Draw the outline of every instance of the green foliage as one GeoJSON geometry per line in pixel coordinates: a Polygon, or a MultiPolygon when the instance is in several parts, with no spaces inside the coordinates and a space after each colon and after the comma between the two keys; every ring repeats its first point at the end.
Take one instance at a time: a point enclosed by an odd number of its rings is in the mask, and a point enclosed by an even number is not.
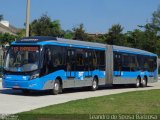
{"type": "Polygon", "coordinates": [[[77,40],[81,40],[86,41],[87,39],[87,34],[85,33],[84,26],[85,25],[81,24],[77,27],[73,28],[73,37],[74,35],[73,39],[77,40]]]}
{"type": "Polygon", "coordinates": [[[155,11],[153,12],[152,17],[152,21],[150,25],[150,26],[154,31],[158,33],[159,36],[160,34],[160,7],[155,11]]]}
{"type": "Polygon", "coordinates": [[[137,48],[141,49],[145,47],[145,39],[144,41],[145,33],[144,32],[138,29],[137,29],[133,31],[129,31],[125,34],[127,41],[128,45],[127,46],[135,48],[137,48]]]}
{"type": "Polygon", "coordinates": [[[116,24],[114,25],[110,28],[108,33],[106,35],[106,43],[110,44],[111,45],[119,45],[124,46],[126,42],[125,39],[124,34],[123,36],[123,32],[122,34],[124,28],[119,24],[116,24]]]}
{"type": "Polygon", "coordinates": [[[147,25],[141,26],[140,27],[144,29],[143,31],[137,30],[132,32],[131,36],[133,37],[131,38],[137,41],[133,44],[132,42],[133,47],[136,47],[142,49],[158,54],[160,57],[160,6],[154,13],[153,11],[151,22],[146,24],[147,25]]]}
{"type": "Polygon", "coordinates": [[[87,41],[94,42],[105,43],[105,39],[106,39],[105,35],[101,34],[94,34],[96,35],[92,34],[94,35],[87,35],[87,41]]]}
{"type": "Polygon", "coordinates": [[[64,38],[67,39],[73,39],[73,32],[69,30],[65,31],[64,32],[64,38]]]}
{"type": "Polygon", "coordinates": [[[160,46],[159,41],[160,43],[159,39],[160,40],[156,34],[157,33],[153,31],[152,28],[148,27],[151,25],[148,26],[148,24],[145,25],[145,29],[144,31],[137,29],[136,30],[127,32],[125,35],[127,39],[127,43],[126,47],[127,46],[140,49],[146,50],[151,52],[156,53],[160,55],[159,52],[160,48],[159,48],[160,46]]]}
{"type": "Polygon", "coordinates": [[[145,35],[145,42],[146,42],[144,50],[145,49],[146,49],[151,52],[157,53],[157,50],[156,49],[158,44],[156,43],[158,43],[158,39],[156,38],[158,38],[156,32],[151,29],[153,28],[147,27],[146,26],[145,35]]]}
{"type": "Polygon", "coordinates": [[[0,34],[0,43],[1,45],[5,45],[5,44],[9,43],[9,44],[19,38],[18,36],[15,36],[8,33],[4,33],[6,34],[0,34]]]}
{"type": "Polygon", "coordinates": [[[23,29],[21,30],[16,34],[20,37],[20,38],[25,37],[26,31],[27,30],[23,29]]]}
{"type": "Polygon", "coordinates": [[[59,20],[52,21],[50,17],[49,17],[45,14],[43,15],[38,19],[35,19],[30,25],[30,35],[33,36],[53,36],[55,37],[62,36],[62,33],[60,24],[59,20]]]}

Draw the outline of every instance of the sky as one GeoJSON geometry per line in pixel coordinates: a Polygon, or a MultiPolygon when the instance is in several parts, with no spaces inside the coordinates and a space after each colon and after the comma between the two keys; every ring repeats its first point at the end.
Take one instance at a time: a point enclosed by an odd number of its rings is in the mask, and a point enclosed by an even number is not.
{"type": "MultiPolygon", "coordinates": [[[[31,22],[35,19],[39,18],[43,14],[47,13],[48,16],[53,20],[60,20],[61,25],[62,29],[67,30],[67,29],[72,30],[73,27],[76,27],[83,22],[86,32],[91,33],[106,33],[110,27],[114,24],[120,24],[124,27],[124,31],[130,31],[138,28],[137,24],[138,25],[143,25],[150,21],[152,17],[152,13],[157,10],[158,6],[160,6],[160,0],[31,0],[31,9],[30,22],[31,22]]],[[[8,21],[13,25],[19,28],[24,28],[25,19],[26,13],[26,0],[0,0],[0,12],[4,17],[4,19],[8,21]]]]}

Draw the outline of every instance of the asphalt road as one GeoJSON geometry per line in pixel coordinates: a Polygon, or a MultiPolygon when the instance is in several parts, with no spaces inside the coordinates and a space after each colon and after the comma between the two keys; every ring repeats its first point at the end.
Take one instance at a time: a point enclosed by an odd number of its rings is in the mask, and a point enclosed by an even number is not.
{"type": "Polygon", "coordinates": [[[144,88],[131,88],[123,86],[119,87],[109,88],[101,88],[100,90],[94,91],[88,91],[88,90],[84,88],[78,89],[69,89],[65,90],[63,94],[55,95],[50,95],[49,92],[33,92],[30,94],[26,96],[27,95],[22,94],[22,92],[18,90],[4,89],[3,89],[0,81],[0,114],[12,114],[20,112],[27,111],[38,108],[50,105],[62,103],[67,102],[73,100],[82,99],[92,97],[107,95],[114,94],[131,91],[147,90],[154,89],[160,89],[160,82],[154,83],[149,84],[148,87],[144,88]]]}

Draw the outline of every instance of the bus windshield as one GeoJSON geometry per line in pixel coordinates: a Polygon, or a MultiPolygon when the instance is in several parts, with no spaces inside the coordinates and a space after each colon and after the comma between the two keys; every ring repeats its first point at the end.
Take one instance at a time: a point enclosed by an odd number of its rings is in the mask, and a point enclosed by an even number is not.
{"type": "Polygon", "coordinates": [[[5,70],[15,72],[27,72],[32,71],[38,69],[39,63],[39,58],[40,54],[39,50],[39,46],[11,46],[7,53],[5,62],[4,67],[5,70]]]}

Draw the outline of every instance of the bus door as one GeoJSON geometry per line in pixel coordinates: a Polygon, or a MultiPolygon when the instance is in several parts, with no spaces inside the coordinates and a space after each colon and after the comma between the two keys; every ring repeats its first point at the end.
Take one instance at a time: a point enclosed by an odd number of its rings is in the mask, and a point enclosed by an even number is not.
{"type": "Polygon", "coordinates": [[[121,58],[121,54],[120,54],[116,52],[114,52],[114,76],[117,77],[121,76],[122,64],[121,58]]]}
{"type": "Polygon", "coordinates": [[[84,59],[85,57],[84,70],[86,73],[86,77],[92,76],[91,75],[89,61],[89,54],[88,50],[85,50],[84,59]]]}
{"type": "Polygon", "coordinates": [[[75,50],[73,49],[68,49],[67,52],[67,59],[66,64],[67,62],[66,66],[67,64],[67,77],[73,78],[72,77],[74,78],[75,76],[75,62],[76,64],[75,55],[75,50]]]}
{"type": "Polygon", "coordinates": [[[93,52],[90,50],[87,51],[87,54],[88,58],[87,56],[88,64],[88,68],[87,66],[88,72],[88,76],[92,76],[93,66],[93,52]]]}

